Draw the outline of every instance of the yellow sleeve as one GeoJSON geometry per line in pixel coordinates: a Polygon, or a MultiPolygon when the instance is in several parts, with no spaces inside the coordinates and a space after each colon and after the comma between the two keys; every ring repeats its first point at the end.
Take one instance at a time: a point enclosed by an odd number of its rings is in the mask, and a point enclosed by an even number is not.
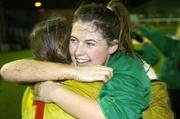
{"type": "Polygon", "coordinates": [[[163,82],[159,81],[156,81],[152,82],[152,99],[148,109],[146,109],[143,113],[143,119],[174,119],[174,114],[172,110],[171,109],[169,102],[169,98],[166,84],[163,82]]]}

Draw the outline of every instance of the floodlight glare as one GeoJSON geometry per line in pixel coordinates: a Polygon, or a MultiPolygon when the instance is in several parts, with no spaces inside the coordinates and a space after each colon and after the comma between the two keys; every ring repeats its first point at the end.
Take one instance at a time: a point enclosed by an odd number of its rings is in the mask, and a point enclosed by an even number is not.
{"type": "Polygon", "coordinates": [[[42,5],[42,3],[38,1],[39,2],[35,2],[34,6],[37,7],[41,7],[42,5]]]}

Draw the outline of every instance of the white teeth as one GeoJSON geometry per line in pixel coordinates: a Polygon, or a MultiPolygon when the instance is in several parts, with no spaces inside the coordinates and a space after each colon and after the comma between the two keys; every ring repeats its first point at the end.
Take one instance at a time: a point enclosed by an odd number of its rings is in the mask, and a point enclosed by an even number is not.
{"type": "Polygon", "coordinates": [[[76,59],[77,63],[86,63],[90,60],[85,59],[76,59]]]}
{"type": "Polygon", "coordinates": [[[78,64],[79,63],[87,62],[89,60],[77,60],[78,64]]]}

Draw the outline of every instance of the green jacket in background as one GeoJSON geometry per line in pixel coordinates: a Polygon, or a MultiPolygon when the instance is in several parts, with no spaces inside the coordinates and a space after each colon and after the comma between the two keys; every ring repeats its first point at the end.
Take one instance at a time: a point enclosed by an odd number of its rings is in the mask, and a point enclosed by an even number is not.
{"type": "Polygon", "coordinates": [[[129,53],[129,54],[122,53],[118,51],[110,58],[108,65],[108,66],[113,68],[113,75],[112,79],[107,82],[102,88],[100,92],[99,99],[99,103],[106,117],[106,119],[138,119],[142,117],[142,113],[149,105],[151,98],[151,83],[149,78],[147,77],[142,61],[138,58],[129,53]]]}
{"type": "Polygon", "coordinates": [[[142,47],[136,48],[136,45],[135,47],[135,51],[149,64],[153,67],[159,62],[160,58],[160,54],[158,50],[156,50],[158,49],[154,47],[153,44],[149,43],[144,43],[140,46],[142,47]]]}
{"type": "Polygon", "coordinates": [[[164,61],[161,67],[160,74],[159,73],[159,78],[163,81],[167,83],[169,89],[180,89],[180,41],[173,39],[164,35],[162,35],[156,32],[149,29],[147,29],[144,27],[140,27],[141,29],[142,34],[147,37],[148,37],[149,40],[163,53],[164,57],[164,61]]]}

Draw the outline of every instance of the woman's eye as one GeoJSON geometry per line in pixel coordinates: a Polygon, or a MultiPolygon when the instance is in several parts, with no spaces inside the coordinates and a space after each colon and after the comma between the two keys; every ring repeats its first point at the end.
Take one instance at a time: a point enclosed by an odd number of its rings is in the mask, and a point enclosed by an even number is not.
{"type": "Polygon", "coordinates": [[[70,39],[70,42],[74,43],[78,43],[78,40],[74,39],[70,39]]]}
{"type": "Polygon", "coordinates": [[[74,42],[76,40],[74,39],[70,39],[71,42],[74,42]]]}
{"type": "Polygon", "coordinates": [[[96,45],[93,43],[86,43],[87,47],[91,47],[96,45]]]}

